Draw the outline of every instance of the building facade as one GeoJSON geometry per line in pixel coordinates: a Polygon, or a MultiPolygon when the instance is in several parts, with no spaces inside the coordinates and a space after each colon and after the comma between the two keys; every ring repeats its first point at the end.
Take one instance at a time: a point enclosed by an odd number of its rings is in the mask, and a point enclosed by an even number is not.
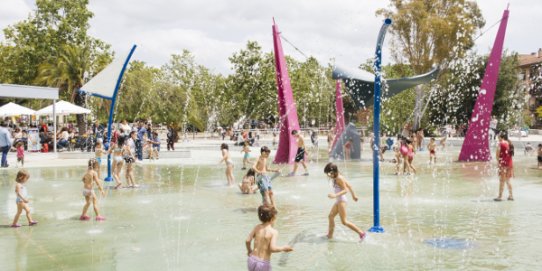
{"type": "Polygon", "coordinates": [[[542,127],[542,117],[540,116],[542,113],[542,47],[538,51],[527,55],[519,55],[519,66],[520,72],[519,76],[522,81],[522,84],[526,91],[526,95],[527,109],[531,117],[531,123],[529,123],[531,127],[541,129],[542,127]]]}

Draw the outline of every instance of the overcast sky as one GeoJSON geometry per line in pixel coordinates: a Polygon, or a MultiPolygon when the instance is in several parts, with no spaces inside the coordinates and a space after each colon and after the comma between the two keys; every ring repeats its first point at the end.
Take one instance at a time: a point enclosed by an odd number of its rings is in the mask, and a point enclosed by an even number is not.
{"type": "MultiPolygon", "coordinates": [[[[376,38],[383,19],[375,16],[376,9],[387,7],[388,1],[366,0],[336,0],[332,1],[304,0],[276,0],[270,1],[252,0],[90,0],[89,9],[95,14],[90,23],[90,34],[112,45],[114,51],[127,50],[133,43],[138,45],[134,58],[158,67],[166,62],[171,54],[177,54],[186,48],[194,55],[198,64],[202,64],[215,72],[230,73],[229,55],[244,48],[249,40],[257,41],[266,52],[272,50],[272,37],[271,26],[273,16],[283,36],[306,54],[314,56],[324,65],[334,58],[337,64],[347,67],[356,67],[367,59],[373,56],[376,38]]],[[[504,47],[524,55],[533,52],[542,46],[542,36],[538,33],[542,24],[542,0],[479,0],[478,4],[486,21],[486,29],[499,20],[508,3],[510,3],[510,15],[504,47]]],[[[34,0],[0,0],[0,29],[24,19],[35,9],[34,0]]],[[[476,41],[476,49],[481,53],[488,53],[496,35],[497,27],[494,27],[476,41]]],[[[283,41],[284,53],[300,60],[305,58],[292,47],[283,41]]],[[[389,51],[384,50],[384,65],[389,59],[389,51]]],[[[0,34],[0,41],[4,36],[0,34]]]]}

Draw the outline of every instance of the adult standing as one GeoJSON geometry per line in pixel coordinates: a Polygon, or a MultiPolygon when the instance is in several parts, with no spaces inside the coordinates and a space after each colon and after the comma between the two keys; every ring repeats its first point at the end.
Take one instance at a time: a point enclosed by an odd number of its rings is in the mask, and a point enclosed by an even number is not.
{"type": "Polygon", "coordinates": [[[171,123],[167,128],[167,148],[168,152],[171,148],[172,151],[176,150],[174,148],[174,144],[176,140],[176,132],[171,123]]]}
{"type": "Polygon", "coordinates": [[[142,143],[144,139],[144,136],[147,132],[147,130],[144,125],[143,121],[139,121],[138,126],[137,135],[137,139],[135,142],[135,148],[137,159],[138,161],[142,161],[143,157],[142,143]]]}
{"type": "Polygon", "coordinates": [[[1,167],[5,168],[9,166],[7,162],[7,155],[12,145],[12,139],[9,131],[5,122],[0,123],[0,149],[2,153],[1,163],[1,167]]]}
{"type": "Polygon", "coordinates": [[[502,201],[502,197],[505,183],[508,189],[509,195],[508,200],[514,200],[512,190],[512,186],[510,180],[513,175],[513,163],[512,158],[514,154],[514,148],[513,144],[509,141],[508,136],[504,131],[499,134],[499,142],[496,154],[496,158],[498,163],[499,171],[499,180],[500,184],[498,197],[493,200],[498,201],[502,201]]]}

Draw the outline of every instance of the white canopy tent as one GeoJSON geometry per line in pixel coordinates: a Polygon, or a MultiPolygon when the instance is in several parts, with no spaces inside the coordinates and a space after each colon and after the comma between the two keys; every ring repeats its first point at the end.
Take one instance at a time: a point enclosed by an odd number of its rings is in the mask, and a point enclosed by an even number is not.
{"type": "Polygon", "coordinates": [[[26,107],[11,102],[1,107],[0,108],[0,117],[5,117],[23,115],[35,115],[36,111],[26,107]]]}
{"type": "Polygon", "coordinates": [[[60,101],[41,109],[37,111],[36,110],[36,115],[53,115],[54,107],[56,107],[56,115],[61,115],[82,114],[90,114],[91,110],[81,107],[65,101],[60,100],[60,101]]]}
{"type": "MultiPolygon", "coordinates": [[[[0,97],[11,98],[36,99],[49,99],[53,100],[53,105],[56,104],[56,101],[59,97],[59,90],[55,88],[42,87],[32,86],[16,85],[8,84],[0,84],[0,97]]],[[[53,131],[56,136],[56,109],[54,105],[52,114],[54,120],[53,131]]],[[[56,154],[56,137],[55,135],[54,140],[54,151],[56,154]]]]}

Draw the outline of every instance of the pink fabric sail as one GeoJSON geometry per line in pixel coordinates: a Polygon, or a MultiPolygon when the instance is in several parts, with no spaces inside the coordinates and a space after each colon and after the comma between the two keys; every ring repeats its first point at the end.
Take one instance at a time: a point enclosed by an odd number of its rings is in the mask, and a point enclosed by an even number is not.
{"type": "Polygon", "coordinates": [[[476,103],[472,114],[470,120],[467,133],[464,140],[459,157],[459,161],[489,161],[491,157],[489,146],[489,128],[493,104],[499,72],[505,35],[509,13],[507,8],[504,12],[494,44],[489,57],[484,76],[476,103]]]}
{"type": "Polygon", "coordinates": [[[299,130],[299,126],[295,101],[294,100],[286,63],[279,34],[278,28],[273,19],[273,24],[272,28],[273,32],[274,51],[276,71],[276,75],[278,96],[278,103],[280,119],[280,133],[278,149],[273,163],[293,163],[294,161],[297,149],[297,145],[294,137],[290,134],[294,130],[299,130]]]}
{"type": "Polygon", "coordinates": [[[334,140],[330,149],[333,150],[336,143],[344,131],[345,129],[344,110],[342,97],[341,92],[341,85],[340,80],[336,80],[336,121],[335,132],[335,136],[334,140]]]}

